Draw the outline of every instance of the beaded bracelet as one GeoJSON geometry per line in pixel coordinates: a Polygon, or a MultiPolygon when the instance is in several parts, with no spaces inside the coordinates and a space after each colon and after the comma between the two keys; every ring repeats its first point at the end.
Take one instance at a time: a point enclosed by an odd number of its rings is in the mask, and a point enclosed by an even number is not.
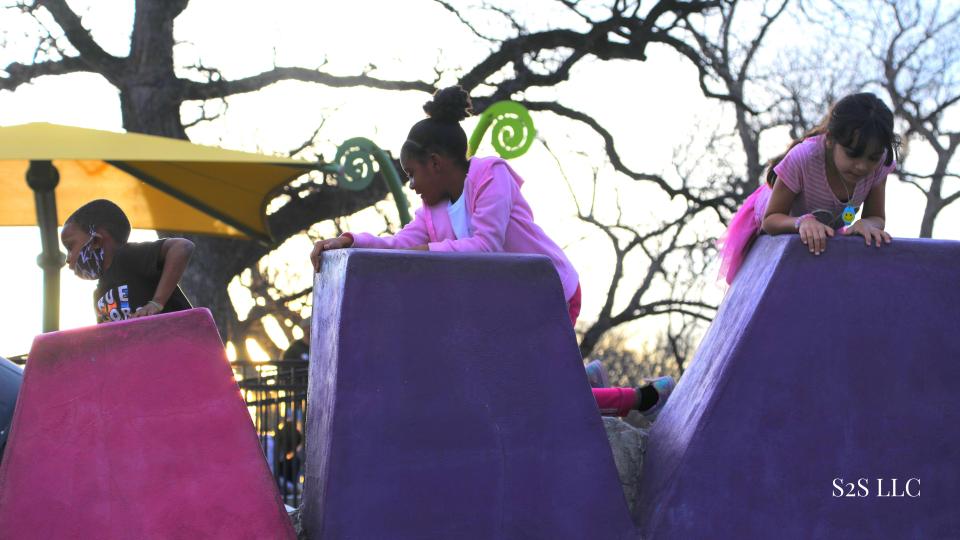
{"type": "Polygon", "coordinates": [[[795,222],[795,228],[798,232],[802,222],[808,218],[814,218],[813,214],[809,213],[807,213],[797,218],[795,222]]]}

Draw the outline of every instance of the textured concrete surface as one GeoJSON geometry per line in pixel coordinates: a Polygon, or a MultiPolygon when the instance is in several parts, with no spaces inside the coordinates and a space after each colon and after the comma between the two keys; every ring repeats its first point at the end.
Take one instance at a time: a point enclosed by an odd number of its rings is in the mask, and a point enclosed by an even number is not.
{"type": "Polygon", "coordinates": [[[636,538],[636,532],[629,515],[602,421],[588,385],[557,274],[547,258],[537,256],[438,254],[403,251],[340,250],[325,253],[315,284],[307,436],[307,473],[303,521],[311,538],[473,538],[496,539],[537,538],[636,538]]]}
{"type": "Polygon", "coordinates": [[[13,539],[197,539],[201,538],[278,539],[295,537],[257,441],[255,430],[232,374],[210,313],[203,308],[182,312],[41,335],[35,339],[28,360],[5,455],[0,470],[0,536],[13,539]]]}
{"type": "Polygon", "coordinates": [[[955,428],[960,422],[960,242],[895,239],[891,246],[866,248],[861,237],[832,239],[825,254],[813,257],[794,235],[759,238],[681,381],[651,430],[641,483],[641,500],[636,516],[648,538],[960,538],[960,432],[955,428]]]}

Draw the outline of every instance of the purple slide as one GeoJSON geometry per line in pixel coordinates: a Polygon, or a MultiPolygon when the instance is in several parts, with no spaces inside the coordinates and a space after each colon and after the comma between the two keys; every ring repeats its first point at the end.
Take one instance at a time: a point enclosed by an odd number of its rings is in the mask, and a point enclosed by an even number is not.
{"type": "Polygon", "coordinates": [[[690,365],[652,430],[644,464],[638,519],[645,538],[960,538],[960,340],[960,242],[896,239],[890,246],[866,248],[861,237],[831,239],[825,253],[813,257],[795,236],[759,238],[690,365]]]}
{"type": "Polygon", "coordinates": [[[311,538],[517,539],[521,538],[598,539],[637,538],[619,482],[604,428],[588,386],[558,276],[548,258],[538,256],[438,254],[404,251],[342,250],[324,253],[315,284],[307,429],[307,469],[303,523],[311,538]]]}

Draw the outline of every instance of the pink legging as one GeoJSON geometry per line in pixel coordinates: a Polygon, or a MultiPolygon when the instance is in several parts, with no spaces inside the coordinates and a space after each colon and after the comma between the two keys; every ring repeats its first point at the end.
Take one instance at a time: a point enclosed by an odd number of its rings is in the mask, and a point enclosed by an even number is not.
{"type": "MultiPolygon", "coordinates": [[[[592,391],[601,415],[626,417],[637,404],[637,397],[635,388],[593,388],[592,391]]],[[[572,324],[575,324],[581,309],[581,289],[579,283],[576,291],[568,302],[568,312],[572,324]]]]}
{"type": "Polygon", "coordinates": [[[628,415],[631,410],[634,410],[637,404],[637,396],[635,388],[623,387],[615,388],[593,388],[592,391],[601,415],[608,416],[615,416],[624,417],[628,415]]]}

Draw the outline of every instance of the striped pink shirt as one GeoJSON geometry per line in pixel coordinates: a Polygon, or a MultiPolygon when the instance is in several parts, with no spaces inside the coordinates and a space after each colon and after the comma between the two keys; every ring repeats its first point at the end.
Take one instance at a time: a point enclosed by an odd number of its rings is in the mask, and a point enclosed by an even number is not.
{"type": "MultiPolygon", "coordinates": [[[[797,217],[811,212],[822,222],[835,228],[844,225],[840,216],[847,203],[853,206],[858,210],[874,186],[881,184],[896,166],[895,160],[888,166],[883,165],[885,154],[873,174],[858,182],[850,196],[850,202],[843,202],[834,194],[827,181],[824,134],[806,139],[792,148],[778,165],[774,167],[774,171],[786,187],[796,194],[790,215],[797,217]]],[[[759,218],[761,222],[769,199],[769,189],[767,195],[757,208],[760,212],[759,218]]]]}

